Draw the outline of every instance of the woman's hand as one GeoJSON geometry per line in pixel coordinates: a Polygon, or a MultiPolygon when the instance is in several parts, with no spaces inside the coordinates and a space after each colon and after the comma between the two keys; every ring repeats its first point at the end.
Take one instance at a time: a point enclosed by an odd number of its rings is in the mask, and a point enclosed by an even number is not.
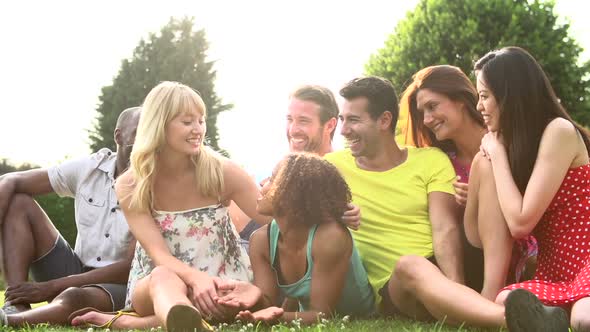
{"type": "Polygon", "coordinates": [[[490,160],[497,155],[502,153],[506,153],[505,147],[501,138],[497,132],[489,132],[484,135],[481,142],[480,151],[482,152],[483,156],[490,160]]]}
{"type": "Polygon", "coordinates": [[[217,297],[217,284],[221,283],[221,279],[216,277],[211,277],[204,273],[196,270],[195,273],[191,275],[187,283],[188,288],[189,298],[193,304],[207,319],[214,318],[221,319],[225,317],[226,313],[220,307],[215,300],[217,297]]]}
{"type": "Polygon", "coordinates": [[[468,193],[468,184],[466,183],[459,182],[461,176],[457,176],[457,179],[453,184],[455,191],[455,199],[458,205],[465,207],[466,205],[468,193]]]}
{"type": "Polygon", "coordinates": [[[223,294],[216,298],[218,304],[241,309],[249,309],[256,305],[262,296],[262,293],[260,289],[254,285],[247,282],[231,280],[229,281],[221,281],[218,287],[218,294],[223,294]]]}
{"type": "Polygon", "coordinates": [[[283,315],[284,311],[282,308],[276,307],[269,307],[267,308],[253,312],[253,313],[247,310],[245,311],[240,311],[236,317],[236,318],[244,322],[263,322],[268,324],[272,324],[277,322],[283,315]]]}

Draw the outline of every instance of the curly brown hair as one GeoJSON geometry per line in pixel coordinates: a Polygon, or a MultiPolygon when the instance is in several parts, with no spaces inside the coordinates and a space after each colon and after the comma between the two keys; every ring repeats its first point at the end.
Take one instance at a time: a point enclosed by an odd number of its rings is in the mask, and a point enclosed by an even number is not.
{"type": "Polygon", "coordinates": [[[265,196],[270,199],[275,217],[285,217],[292,222],[299,222],[309,225],[320,224],[329,220],[339,221],[347,209],[347,205],[351,200],[351,193],[347,184],[335,166],[318,156],[306,153],[293,153],[285,157],[279,164],[276,172],[271,179],[272,184],[265,196]]]}

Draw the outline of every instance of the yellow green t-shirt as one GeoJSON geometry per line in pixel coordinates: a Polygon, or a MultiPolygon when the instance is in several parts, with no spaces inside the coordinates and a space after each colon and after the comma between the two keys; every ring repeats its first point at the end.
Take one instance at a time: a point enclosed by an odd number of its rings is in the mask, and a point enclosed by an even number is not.
{"type": "Polygon", "coordinates": [[[367,271],[369,280],[377,297],[377,292],[389,279],[395,265],[401,256],[411,254],[426,257],[433,256],[432,232],[428,209],[428,193],[435,192],[455,193],[452,183],[455,179],[455,172],[447,155],[437,148],[418,148],[408,147],[407,161],[389,170],[381,172],[362,170],[356,164],[355,159],[348,149],[328,154],[324,158],[337,167],[347,182],[352,192],[353,203],[361,208],[361,226],[359,230],[352,233],[361,257],[367,271]]]}

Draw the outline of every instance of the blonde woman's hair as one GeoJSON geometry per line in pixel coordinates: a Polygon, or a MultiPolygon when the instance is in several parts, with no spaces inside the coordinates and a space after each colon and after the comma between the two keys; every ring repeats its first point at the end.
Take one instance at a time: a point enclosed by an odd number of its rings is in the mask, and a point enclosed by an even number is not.
{"type": "MultiPolygon", "coordinates": [[[[130,209],[136,211],[154,211],[154,180],[158,163],[158,152],[166,143],[166,127],[175,117],[195,109],[204,116],[206,116],[206,108],[202,99],[196,91],[186,85],[176,82],[165,81],[159,84],[150,91],[143,104],[136,137],[130,160],[130,169],[132,173],[133,181],[131,190],[130,209]]],[[[202,196],[220,199],[223,186],[223,176],[221,156],[210,148],[203,145],[206,128],[204,129],[200,150],[197,155],[192,156],[197,180],[195,184],[197,190],[202,196]]]]}

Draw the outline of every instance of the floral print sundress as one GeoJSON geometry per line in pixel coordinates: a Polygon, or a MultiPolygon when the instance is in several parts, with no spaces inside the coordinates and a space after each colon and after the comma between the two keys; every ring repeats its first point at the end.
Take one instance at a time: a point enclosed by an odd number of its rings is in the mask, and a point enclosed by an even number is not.
{"type": "MultiPolygon", "coordinates": [[[[249,258],[244,248],[240,245],[238,233],[229,216],[228,208],[219,204],[183,211],[174,212],[156,211],[153,216],[165,240],[172,255],[191,267],[223,279],[231,279],[243,281],[251,281],[253,277],[249,258]]],[[[150,274],[155,266],[151,259],[141,245],[137,243],[127,285],[126,308],[131,308],[131,297],[137,281],[150,274]]]]}

